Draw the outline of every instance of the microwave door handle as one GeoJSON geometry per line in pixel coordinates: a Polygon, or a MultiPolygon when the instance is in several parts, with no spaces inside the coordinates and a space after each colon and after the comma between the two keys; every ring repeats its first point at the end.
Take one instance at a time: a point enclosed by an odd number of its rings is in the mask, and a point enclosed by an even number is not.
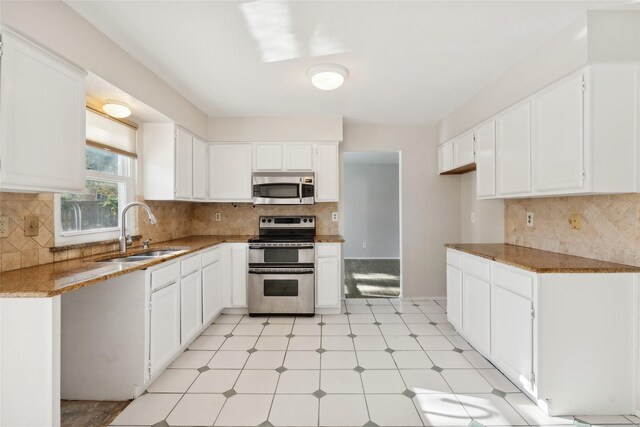
{"type": "Polygon", "coordinates": [[[303,180],[301,177],[299,180],[299,198],[300,204],[302,204],[303,194],[303,180]]]}

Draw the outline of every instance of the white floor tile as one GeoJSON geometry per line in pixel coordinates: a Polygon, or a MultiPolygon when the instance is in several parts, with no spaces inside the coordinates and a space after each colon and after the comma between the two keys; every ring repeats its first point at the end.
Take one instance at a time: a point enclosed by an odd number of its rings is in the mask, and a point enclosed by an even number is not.
{"type": "Polygon", "coordinates": [[[368,305],[369,304],[373,306],[376,305],[383,305],[381,306],[391,305],[391,302],[386,298],[367,298],[368,305]]]}
{"type": "Polygon", "coordinates": [[[380,327],[382,334],[386,336],[393,335],[400,335],[407,336],[411,333],[409,329],[403,323],[393,324],[387,323],[383,323],[380,327]]]}
{"type": "Polygon", "coordinates": [[[513,409],[506,400],[501,397],[491,394],[456,394],[457,397],[466,409],[468,414],[475,420],[485,425],[498,426],[512,426],[527,425],[526,421],[513,409]]]}
{"type": "Polygon", "coordinates": [[[392,314],[375,314],[376,321],[377,321],[383,324],[403,324],[404,326],[404,321],[400,315],[392,314]]]}
{"type": "Polygon", "coordinates": [[[285,358],[284,365],[282,365],[288,369],[320,369],[320,354],[315,351],[288,351],[285,358]]]}
{"type": "Polygon", "coordinates": [[[235,336],[228,338],[220,348],[220,350],[247,350],[253,348],[258,338],[257,336],[235,336]]]}
{"type": "Polygon", "coordinates": [[[223,393],[228,390],[232,389],[241,371],[239,370],[219,370],[209,370],[201,373],[188,390],[188,393],[223,393]]]}
{"type": "Polygon", "coordinates": [[[358,336],[379,336],[382,334],[379,327],[373,324],[352,324],[351,327],[352,333],[358,336]]]}
{"type": "Polygon", "coordinates": [[[243,370],[240,374],[234,387],[233,387],[236,392],[241,394],[246,393],[264,393],[273,394],[275,391],[279,376],[278,372],[274,370],[243,370]]]}
{"type": "Polygon", "coordinates": [[[457,332],[453,326],[448,324],[437,324],[436,327],[443,335],[448,336],[454,336],[458,335],[457,332]]]}
{"type": "Polygon", "coordinates": [[[242,319],[243,315],[235,314],[221,314],[215,321],[216,324],[236,324],[242,319]]]}
{"type": "Polygon", "coordinates": [[[613,424],[622,425],[628,425],[633,423],[625,417],[621,415],[610,416],[596,415],[585,415],[581,416],[576,414],[576,418],[589,424],[596,425],[615,425],[613,424]]]}
{"type": "Polygon", "coordinates": [[[151,384],[147,390],[152,393],[185,393],[201,372],[194,369],[167,369],[151,384]]]}
{"type": "Polygon", "coordinates": [[[437,305],[422,305],[421,303],[420,308],[425,314],[445,313],[445,309],[437,305]]]}
{"type": "Polygon", "coordinates": [[[278,382],[276,393],[289,394],[311,394],[320,388],[320,370],[289,370],[282,373],[278,382]]]}
{"type": "Polygon", "coordinates": [[[418,394],[447,393],[451,393],[452,391],[440,373],[437,372],[430,369],[402,369],[400,372],[408,389],[418,394]]]}
{"type": "Polygon", "coordinates": [[[221,336],[203,336],[205,335],[199,337],[192,343],[187,347],[191,350],[218,350],[225,341],[225,338],[221,336]]]}
{"type": "Polygon", "coordinates": [[[320,377],[320,388],[325,392],[331,394],[331,393],[340,394],[363,393],[361,378],[358,372],[351,370],[322,370],[320,377]]]}
{"type": "Polygon", "coordinates": [[[521,391],[500,372],[496,369],[479,369],[478,371],[494,388],[507,393],[516,393],[521,391]]]}
{"type": "Polygon", "coordinates": [[[316,315],[314,316],[297,316],[296,315],[294,324],[297,325],[307,324],[311,324],[316,325],[322,321],[322,319],[321,315],[316,315]]]}
{"type": "Polygon", "coordinates": [[[385,339],[387,343],[388,347],[394,350],[412,350],[417,351],[422,350],[422,348],[416,339],[408,336],[390,335],[385,335],[385,339]]]}
{"type": "Polygon", "coordinates": [[[427,351],[427,354],[433,363],[435,365],[441,368],[458,368],[471,369],[472,367],[470,363],[459,353],[452,351],[427,351]]]}
{"type": "Polygon", "coordinates": [[[429,323],[429,321],[427,317],[423,314],[407,314],[405,313],[401,315],[401,317],[406,324],[425,324],[429,323]]]}
{"type": "Polygon", "coordinates": [[[438,336],[418,336],[417,340],[424,350],[454,350],[454,345],[445,337],[440,335],[438,336]]]}
{"type": "Polygon", "coordinates": [[[424,369],[431,368],[433,365],[430,360],[423,351],[397,351],[392,354],[392,356],[398,368],[403,369],[417,369],[419,368],[424,369]]]}
{"type": "Polygon", "coordinates": [[[222,336],[223,335],[230,334],[235,327],[235,324],[222,324],[214,323],[205,330],[202,335],[218,335],[222,336]]]}
{"type": "Polygon", "coordinates": [[[383,350],[387,348],[387,345],[384,339],[380,336],[357,336],[353,340],[356,350],[383,350]]]}
{"type": "Polygon", "coordinates": [[[146,394],[137,398],[124,409],[112,423],[112,425],[152,425],[165,419],[181,398],[183,394],[146,394]]]}
{"type": "Polygon", "coordinates": [[[347,306],[347,311],[353,315],[354,314],[367,314],[371,315],[372,312],[369,306],[361,306],[355,305],[357,306],[347,306]]]}
{"type": "Polygon", "coordinates": [[[320,425],[325,426],[342,426],[346,427],[361,426],[365,424],[369,419],[365,398],[363,394],[344,395],[328,394],[320,400],[320,425]]]}
{"type": "Polygon", "coordinates": [[[368,304],[367,299],[363,298],[349,298],[345,300],[347,306],[362,305],[364,305],[368,304]]]}
{"type": "Polygon", "coordinates": [[[471,421],[467,413],[454,394],[418,394],[414,399],[415,402],[423,421],[426,426],[467,426],[471,421]]]}
{"type": "Polygon", "coordinates": [[[531,425],[573,425],[573,417],[553,417],[546,414],[526,396],[522,393],[509,393],[505,398],[518,413],[531,425]]]}
{"type": "Polygon", "coordinates": [[[220,394],[185,394],[167,418],[167,423],[172,426],[212,426],[226,400],[224,396],[220,394]]]}
{"type": "Polygon", "coordinates": [[[348,316],[344,314],[336,314],[332,315],[323,315],[322,317],[322,321],[327,324],[347,324],[349,323],[348,318],[348,316]]]}
{"type": "Polygon", "coordinates": [[[297,336],[290,339],[289,342],[288,350],[315,350],[321,347],[321,340],[320,336],[303,336],[297,337],[297,336]]]}
{"type": "Polygon", "coordinates": [[[411,399],[402,395],[392,394],[381,394],[377,395],[366,395],[371,421],[381,426],[421,426],[422,424],[420,417],[411,399]]]}
{"type": "Polygon", "coordinates": [[[267,321],[268,320],[268,316],[253,316],[245,315],[241,320],[239,323],[242,324],[261,324],[267,321]]]}
{"type": "Polygon", "coordinates": [[[428,324],[408,324],[409,331],[414,334],[424,336],[442,336],[441,332],[436,326],[428,324]]]}
{"type": "Polygon", "coordinates": [[[358,362],[356,358],[356,353],[353,351],[327,351],[321,354],[321,370],[332,369],[352,369],[358,366],[358,362]]]}
{"type": "Polygon", "coordinates": [[[365,394],[386,393],[401,393],[407,389],[398,370],[366,370],[361,373],[365,394]]]}
{"type": "Polygon", "coordinates": [[[208,366],[213,369],[242,369],[250,354],[245,351],[218,351],[213,357],[209,363],[208,366]]]}
{"type": "Polygon", "coordinates": [[[319,403],[317,397],[310,395],[275,395],[269,417],[269,421],[275,426],[318,426],[318,417],[319,403]]]}
{"type": "Polygon", "coordinates": [[[264,326],[260,324],[244,324],[240,323],[234,329],[232,333],[235,336],[259,336],[262,332],[264,326]]]}
{"type": "Polygon", "coordinates": [[[350,334],[351,332],[349,324],[329,324],[322,327],[322,336],[340,336],[344,335],[345,336],[350,334]]]}
{"type": "Polygon", "coordinates": [[[467,350],[462,353],[463,357],[465,357],[474,368],[479,369],[490,369],[495,367],[478,352],[473,350],[469,351],[467,350]]]}
{"type": "Polygon", "coordinates": [[[322,338],[321,345],[323,349],[328,350],[354,350],[354,343],[352,338],[345,336],[326,336],[322,338]]]}
{"type": "Polygon", "coordinates": [[[491,393],[494,387],[483,378],[476,370],[470,369],[446,369],[440,372],[455,394],[462,393],[491,393]]]}
{"type": "Polygon", "coordinates": [[[455,336],[447,336],[446,338],[456,347],[462,350],[474,350],[473,348],[465,339],[458,335],[453,335],[455,336]]]}
{"type": "Polygon", "coordinates": [[[177,359],[172,362],[169,368],[187,368],[196,369],[207,365],[216,352],[212,351],[195,351],[187,350],[180,355],[177,359]]]}
{"type": "Polygon", "coordinates": [[[628,415],[625,417],[631,421],[636,424],[640,424],[640,417],[633,415],[628,415]]]}
{"type": "Polygon", "coordinates": [[[266,421],[272,401],[272,395],[242,394],[237,394],[227,400],[215,424],[217,426],[256,426],[266,421]]]}
{"type": "Polygon", "coordinates": [[[358,351],[357,354],[358,364],[362,367],[366,369],[397,369],[393,358],[390,354],[384,351],[358,351]]]}
{"type": "Polygon", "coordinates": [[[255,348],[259,350],[286,350],[289,342],[289,338],[285,337],[275,336],[261,336],[255,344],[255,348]]]}
{"type": "Polygon", "coordinates": [[[352,314],[350,315],[349,316],[349,321],[351,324],[366,323],[373,323],[376,321],[373,315],[374,314],[352,314]]]}
{"type": "Polygon", "coordinates": [[[423,314],[421,310],[417,307],[411,304],[409,305],[404,304],[400,305],[395,305],[396,310],[401,313],[406,314],[423,314]]]}
{"type": "Polygon", "coordinates": [[[271,324],[266,326],[265,326],[262,332],[262,336],[285,336],[291,333],[293,324],[271,324]]]}
{"type": "Polygon", "coordinates": [[[446,314],[436,314],[432,313],[427,315],[428,319],[433,322],[435,323],[442,324],[447,324],[449,323],[446,314]]]}
{"type": "Polygon", "coordinates": [[[373,306],[372,305],[371,310],[374,314],[392,314],[396,312],[396,308],[390,305],[376,305],[378,306],[373,306]]]}
{"type": "Polygon", "coordinates": [[[268,318],[268,322],[272,324],[286,324],[293,325],[295,318],[294,316],[272,316],[268,318]]]}
{"type": "Polygon", "coordinates": [[[245,369],[275,369],[282,366],[284,359],[285,351],[258,351],[251,354],[248,359],[245,365],[245,369]]]}
{"type": "Polygon", "coordinates": [[[302,336],[309,335],[313,336],[321,334],[321,328],[319,325],[311,324],[298,324],[294,324],[292,333],[297,336],[302,336]]]}

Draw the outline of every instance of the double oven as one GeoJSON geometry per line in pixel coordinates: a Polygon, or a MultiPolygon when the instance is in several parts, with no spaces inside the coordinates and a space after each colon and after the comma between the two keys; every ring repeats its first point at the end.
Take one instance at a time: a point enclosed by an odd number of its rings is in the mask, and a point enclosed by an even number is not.
{"type": "Polygon", "coordinates": [[[315,311],[315,216],[265,216],[260,218],[260,236],[249,241],[249,260],[248,305],[250,315],[284,314],[307,315],[314,315],[315,311]]]}

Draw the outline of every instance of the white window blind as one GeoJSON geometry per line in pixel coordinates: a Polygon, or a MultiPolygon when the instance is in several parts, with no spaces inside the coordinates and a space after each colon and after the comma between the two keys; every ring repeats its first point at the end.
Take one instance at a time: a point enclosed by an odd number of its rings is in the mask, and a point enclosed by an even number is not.
{"type": "Polygon", "coordinates": [[[86,113],[86,138],[87,144],[99,148],[112,151],[124,155],[132,157],[137,157],[137,131],[135,127],[117,121],[102,115],[87,108],[86,113]]]}

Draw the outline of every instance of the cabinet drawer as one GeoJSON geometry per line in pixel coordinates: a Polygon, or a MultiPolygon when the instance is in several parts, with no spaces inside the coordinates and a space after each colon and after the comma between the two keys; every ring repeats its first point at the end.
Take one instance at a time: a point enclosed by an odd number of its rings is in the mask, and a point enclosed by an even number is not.
{"type": "Polygon", "coordinates": [[[151,287],[152,291],[159,289],[171,283],[174,283],[178,281],[180,277],[180,264],[176,262],[170,265],[161,268],[151,272],[151,287]]]}
{"type": "Polygon", "coordinates": [[[523,297],[529,299],[533,299],[533,277],[524,273],[520,273],[514,270],[509,269],[494,265],[492,269],[492,283],[510,291],[523,297]]]}
{"type": "Polygon", "coordinates": [[[196,255],[189,258],[181,262],[181,268],[182,278],[201,269],[201,263],[200,256],[196,255]]]}
{"type": "Polygon", "coordinates": [[[317,245],[316,248],[317,257],[335,257],[339,256],[339,249],[338,245],[317,245]]]}
{"type": "Polygon", "coordinates": [[[449,249],[448,248],[446,257],[447,259],[447,264],[453,266],[457,268],[462,269],[462,253],[455,250],[449,249]]]}
{"type": "Polygon", "coordinates": [[[220,256],[220,252],[219,248],[215,248],[202,253],[202,265],[203,267],[211,264],[219,260],[220,256]]]}
{"type": "Polygon", "coordinates": [[[487,282],[491,281],[490,280],[490,275],[491,265],[489,261],[482,259],[478,257],[469,255],[465,255],[464,260],[464,272],[472,275],[487,282]]]}

